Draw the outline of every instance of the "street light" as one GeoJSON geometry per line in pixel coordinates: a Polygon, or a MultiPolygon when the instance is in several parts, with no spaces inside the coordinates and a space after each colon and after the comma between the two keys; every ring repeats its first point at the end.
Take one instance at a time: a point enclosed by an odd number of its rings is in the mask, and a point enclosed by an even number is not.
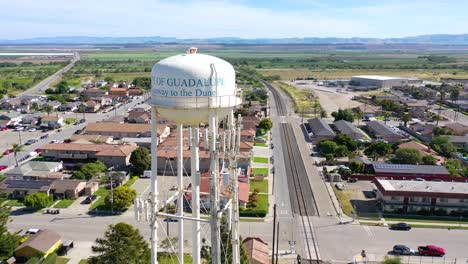
{"type": "Polygon", "coordinates": [[[18,130],[19,140],[19,144],[21,145],[22,144],[21,131],[22,130],[18,130]]]}

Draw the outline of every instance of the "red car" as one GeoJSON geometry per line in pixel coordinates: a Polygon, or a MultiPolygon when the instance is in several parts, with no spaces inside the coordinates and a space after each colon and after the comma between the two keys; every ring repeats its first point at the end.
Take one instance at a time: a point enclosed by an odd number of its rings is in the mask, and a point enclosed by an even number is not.
{"type": "Polygon", "coordinates": [[[8,155],[14,152],[10,149],[9,149],[7,150],[2,154],[4,155],[8,155]]]}
{"type": "Polygon", "coordinates": [[[9,129],[6,127],[4,127],[0,129],[2,131],[7,131],[9,129]]]}
{"type": "Polygon", "coordinates": [[[8,169],[8,166],[2,165],[0,165],[0,171],[2,171],[6,169],[7,167],[8,169]]]}
{"type": "Polygon", "coordinates": [[[34,152],[38,153],[38,154],[42,152],[42,149],[35,149],[34,152]]]}
{"type": "Polygon", "coordinates": [[[425,246],[422,246],[418,247],[418,250],[419,254],[429,256],[444,256],[445,254],[445,249],[434,245],[429,245],[425,246]]]}

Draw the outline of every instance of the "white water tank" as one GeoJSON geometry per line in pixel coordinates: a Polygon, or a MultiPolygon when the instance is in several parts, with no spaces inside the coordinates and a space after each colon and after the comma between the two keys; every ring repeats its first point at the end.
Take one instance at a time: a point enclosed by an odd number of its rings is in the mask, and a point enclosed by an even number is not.
{"type": "Polygon", "coordinates": [[[219,58],[213,56],[197,53],[195,48],[191,48],[188,53],[174,56],[166,58],[155,64],[152,70],[152,83],[151,98],[149,102],[157,111],[161,116],[179,123],[190,124],[195,124],[208,122],[211,111],[215,113],[219,116],[224,116],[228,114],[231,109],[241,103],[235,82],[235,72],[233,66],[229,63],[219,58]]]}

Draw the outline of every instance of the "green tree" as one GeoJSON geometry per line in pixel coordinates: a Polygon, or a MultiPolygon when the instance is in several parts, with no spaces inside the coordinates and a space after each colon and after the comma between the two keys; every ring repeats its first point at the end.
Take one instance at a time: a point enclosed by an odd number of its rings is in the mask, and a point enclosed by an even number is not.
{"type": "Polygon", "coordinates": [[[134,77],[133,84],[136,88],[137,87],[145,89],[150,89],[151,87],[151,78],[149,77],[136,77],[135,79],[134,77]]]}
{"type": "Polygon", "coordinates": [[[29,208],[39,209],[40,208],[44,208],[48,206],[53,200],[52,196],[45,193],[38,192],[38,193],[31,194],[27,195],[24,199],[24,205],[29,208]]]}
{"type": "Polygon", "coordinates": [[[354,120],[354,116],[353,112],[349,109],[344,109],[346,110],[340,109],[336,112],[332,112],[331,116],[335,118],[334,119],[335,122],[339,120],[344,120],[352,123],[354,120]]]}
{"type": "MultiPolygon", "coordinates": [[[[134,201],[137,196],[137,192],[133,189],[127,186],[119,186],[113,190],[113,209],[119,211],[126,209],[132,205],[134,201]]],[[[106,208],[111,208],[111,199],[110,201],[111,196],[109,193],[105,198],[105,204],[106,208]]]]}
{"type": "Polygon", "coordinates": [[[144,147],[139,147],[133,152],[132,153],[130,159],[130,164],[131,162],[133,168],[133,172],[138,175],[142,175],[145,170],[149,170],[151,166],[151,156],[150,151],[148,148],[144,147]]]}
{"type": "Polygon", "coordinates": [[[323,108],[320,112],[320,117],[322,118],[326,118],[327,117],[327,113],[323,108]]]}
{"type": "Polygon", "coordinates": [[[12,85],[10,81],[4,81],[2,85],[5,90],[11,89],[12,87],[12,85]]]}
{"type": "Polygon", "coordinates": [[[357,111],[355,114],[356,117],[358,122],[358,126],[360,125],[360,121],[365,117],[365,113],[361,111],[357,111]]]}
{"type": "Polygon", "coordinates": [[[88,259],[89,264],[148,264],[151,262],[150,257],[150,250],[148,244],[144,238],[140,233],[139,230],[125,223],[120,222],[114,225],[110,225],[103,238],[97,238],[95,241],[95,245],[92,246],[92,250],[95,255],[88,259]]]}
{"type": "Polygon", "coordinates": [[[421,163],[422,159],[421,153],[416,149],[412,148],[401,148],[396,150],[395,155],[392,159],[391,158],[392,163],[399,164],[417,164],[421,163]]]}
{"type": "Polygon", "coordinates": [[[365,167],[364,163],[356,161],[352,161],[349,165],[350,170],[354,173],[363,173],[365,171],[365,167]]]}
{"type": "Polygon", "coordinates": [[[67,83],[68,82],[63,80],[59,82],[56,87],[56,92],[59,94],[68,93],[70,89],[69,88],[69,84],[67,83]]]}
{"type": "Polygon", "coordinates": [[[15,161],[16,163],[16,167],[18,167],[18,164],[17,153],[23,151],[24,146],[19,144],[14,143],[13,145],[12,143],[12,147],[11,149],[14,154],[15,161]]]}
{"type": "Polygon", "coordinates": [[[334,154],[338,146],[335,142],[328,140],[324,140],[319,143],[318,146],[321,152],[322,153],[326,155],[327,154],[334,154]]]}
{"type": "MultiPolygon", "coordinates": [[[[228,228],[226,216],[221,219],[220,231],[221,237],[221,252],[224,252],[224,254],[221,254],[221,263],[232,263],[232,251],[233,253],[232,244],[232,238],[231,233],[228,228]]],[[[239,242],[240,250],[240,263],[243,264],[250,264],[250,262],[245,249],[243,246],[242,239],[241,237],[239,242]]]]}
{"type": "Polygon", "coordinates": [[[49,117],[50,113],[52,113],[54,109],[53,108],[51,105],[47,105],[44,109],[44,110],[47,114],[49,117]]]}
{"type": "Polygon", "coordinates": [[[403,123],[404,121],[404,126],[407,126],[407,123],[412,120],[412,116],[408,113],[405,113],[402,118],[403,123]]]}
{"type": "Polygon", "coordinates": [[[73,174],[73,178],[79,179],[88,180],[100,173],[105,171],[107,170],[107,166],[101,161],[95,161],[81,166],[80,169],[73,174]]]}
{"type": "Polygon", "coordinates": [[[263,118],[259,123],[258,127],[261,129],[265,130],[263,131],[268,131],[272,128],[273,124],[271,119],[269,118],[263,118]]]}
{"type": "Polygon", "coordinates": [[[457,177],[464,176],[464,177],[468,176],[468,167],[463,164],[460,160],[456,159],[448,159],[445,164],[445,166],[449,172],[450,176],[457,177]]]}
{"type": "Polygon", "coordinates": [[[16,232],[16,234],[8,232],[7,224],[9,220],[10,212],[11,208],[8,206],[3,204],[4,201],[0,201],[0,255],[0,259],[4,260],[7,259],[13,255],[14,251],[19,244],[20,238],[16,232]]]}
{"type": "Polygon", "coordinates": [[[387,143],[380,141],[370,144],[364,151],[364,155],[365,154],[370,157],[373,157],[375,161],[376,160],[381,157],[384,157],[391,153],[392,149],[391,145],[387,143]]]}
{"type": "Polygon", "coordinates": [[[334,154],[335,154],[336,157],[344,157],[348,155],[349,153],[348,148],[347,150],[346,146],[342,145],[338,145],[336,149],[334,154]]]}
{"type": "Polygon", "coordinates": [[[341,134],[340,132],[334,139],[334,143],[335,141],[338,145],[342,145],[346,147],[348,151],[353,151],[357,150],[358,145],[356,141],[354,140],[349,136],[345,134],[341,134]]]}
{"type": "Polygon", "coordinates": [[[434,157],[430,155],[425,155],[422,157],[422,161],[424,165],[436,165],[437,161],[438,160],[434,157]]]}
{"type": "Polygon", "coordinates": [[[447,157],[450,157],[452,153],[453,153],[457,150],[456,149],[452,143],[451,144],[450,140],[448,136],[440,136],[433,139],[430,144],[433,149],[443,155],[447,157]]]}
{"type": "Polygon", "coordinates": [[[448,129],[444,127],[436,127],[432,130],[432,134],[436,137],[444,135],[453,135],[453,132],[448,129]]]}
{"type": "Polygon", "coordinates": [[[104,82],[105,81],[109,83],[114,82],[114,78],[112,76],[108,76],[104,78],[104,82]]]}

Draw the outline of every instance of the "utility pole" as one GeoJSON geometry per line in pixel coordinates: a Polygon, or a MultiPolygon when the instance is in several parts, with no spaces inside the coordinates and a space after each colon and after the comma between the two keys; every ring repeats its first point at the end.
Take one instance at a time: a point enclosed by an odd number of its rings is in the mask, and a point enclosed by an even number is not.
{"type": "Polygon", "coordinates": [[[278,264],[279,252],[278,254],[279,250],[279,222],[277,222],[277,226],[276,239],[276,262],[274,263],[278,264]]]}
{"type": "Polygon", "coordinates": [[[20,146],[22,144],[21,131],[22,130],[18,130],[19,142],[20,146]]]}
{"type": "Polygon", "coordinates": [[[272,257],[272,264],[276,263],[275,262],[275,252],[276,234],[276,202],[273,207],[273,240],[272,257]]]}
{"type": "MultiPolygon", "coordinates": [[[[178,124],[177,129],[178,150],[177,153],[177,174],[178,188],[179,194],[177,198],[177,216],[183,216],[184,202],[184,197],[183,174],[183,148],[184,150],[183,141],[183,124],[178,124]]],[[[178,250],[179,248],[178,256],[180,263],[184,263],[184,236],[183,229],[184,231],[183,225],[184,221],[181,217],[178,222],[178,250]]]]}

